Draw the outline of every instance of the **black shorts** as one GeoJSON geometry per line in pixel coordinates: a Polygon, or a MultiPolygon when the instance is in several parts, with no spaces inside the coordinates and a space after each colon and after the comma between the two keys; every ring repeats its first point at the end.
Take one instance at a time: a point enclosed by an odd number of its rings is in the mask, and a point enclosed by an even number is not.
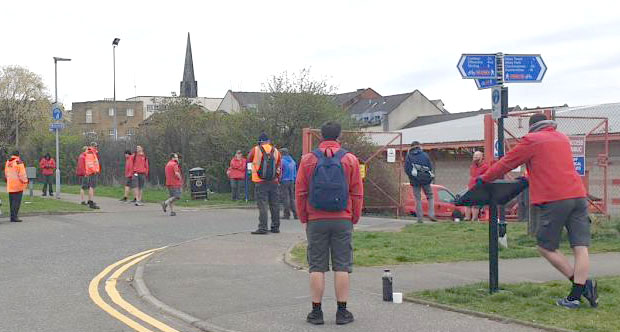
{"type": "Polygon", "coordinates": [[[589,247],[591,236],[587,202],[585,198],[578,198],[552,202],[539,205],[535,205],[539,216],[539,220],[537,232],[537,240],[539,246],[551,251],[558,250],[563,227],[567,229],[569,241],[571,247],[582,246],[589,247]]]}
{"type": "Polygon", "coordinates": [[[145,174],[143,174],[135,173],[132,179],[131,184],[132,184],[132,188],[136,188],[143,189],[145,185],[146,179],[145,174]]]}
{"type": "Polygon", "coordinates": [[[90,188],[95,188],[97,183],[97,176],[95,173],[94,175],[86,176],[82,177],[82,189],[86,190],[90,188]]]}
{"type": "Polygon", "coordinates": [[[352,222],[348,220],[320,220],[316,221],[309,221],[307,227],[307,237],[308,243],[307,256],[310,272],[325,272],[329,271],[329,263],[331,255],[331,265],[333,271],[347,272],[351,273],[353,260],[352,236],[353,226],[352,222]]]}
{"type": "Polygon", "coordinates": [[[169,192],[169,197],[172,198],[181,199],[182,193],[182,192],[181,188],[168,188],[169,192]]]}

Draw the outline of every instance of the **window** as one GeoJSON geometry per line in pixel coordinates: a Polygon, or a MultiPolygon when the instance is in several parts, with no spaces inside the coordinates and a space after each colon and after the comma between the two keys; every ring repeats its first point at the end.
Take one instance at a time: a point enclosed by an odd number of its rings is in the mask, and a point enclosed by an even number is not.
{"type": "Polygon", "coordinates": [[[115,112],[114,113],[114,108],[109,108],[108,113],[110,117],[113,117],[115,112]]]}
{"type": "Polygon", "coordinates": [[[128,128],[126,132],[127,137],[128,136],[132,136],[135,135],[135,128],[128,128]]]}
{"type": "Polygon", "coordinates": [[[109,136],[115,136],[115,130],[113,129],[109,129],[109,136]]]}
{"type": "Polygon", "coordinates": [[[86,110],[86,120],[85,118],[86,123],[93,123],[92,110],[86,110]]]}
{"type": "Polygon", "coordinates": [[[438,192],[439,200],[442,202],[449,203],[453,203],[455,200],[454,196],[449,192],[445,190],[438,190],[438,192]]]}
{"type": "Polygon", "coordinates": [[[126,112],[126,116],[129,117],[133,117],[134,115],[134,110],[132,109],[127,109],[126,112]]]}

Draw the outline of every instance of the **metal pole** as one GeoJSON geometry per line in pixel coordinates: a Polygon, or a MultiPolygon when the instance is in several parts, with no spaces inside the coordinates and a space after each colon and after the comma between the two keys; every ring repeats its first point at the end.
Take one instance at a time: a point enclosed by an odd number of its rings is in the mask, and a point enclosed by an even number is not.
{"type": "Polygon", "coordinates": [[[498,291],[499,287],[498,254],[498,229],[497,206],[493,201],[489,206],[490,213],[489,228],[489,292],[492,294],[498,291]]]}
{"type": "Polygon", "coordinates": [[[114,121],[114,140],[116,141],[118,136],[117,135],[117,130],[118,132],[117,125],[117,121],[116,100],[116,88],[115,61],[115,51],[116,45],[113,45],[113,81],[114,79],[113,88],[113,107],[114,117],[113,115],[114,121]]]}
{"type": "MultiPolygon", "coordinates": [[[[56,199],[60,199],[61,186],[60,182],[61,174],[60,168],[59,149],[59,130],[57,127],[55,130],[56,158],[56,173],[55,171],[56,179],[56,199]]],[[[59,103],[58,102],[57,93],[57,59],[54,59],[55,69],[55,104],[59,103]]]]}

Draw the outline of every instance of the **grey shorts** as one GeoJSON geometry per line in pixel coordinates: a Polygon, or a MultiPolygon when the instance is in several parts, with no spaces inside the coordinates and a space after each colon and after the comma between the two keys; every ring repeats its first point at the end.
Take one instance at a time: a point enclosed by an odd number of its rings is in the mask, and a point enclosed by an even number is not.
{"type": "Polygon", "coordinates": [[[348,220],[321,220],[317,221],[309,221],[307,228],[307,237],[308,243],[307,256],[310,272],[325,272],[329,271],[329,264],[331,256],[331,265],[333,271],[347,272],[351,273],[353,260],[352,236],[353,226],[352,222],[348,220]]]}
{"type": "Polygon", "coordinates": [[[86,190],[90,188],[95,188],[97,183],[97,175],[92,175],[90,176],[86,176],[82,177],[82,189],[86,190]]]}
{"type": "Polygon", "coordinates": [[[132,177],[127,177],[126,180],[126,186],[128,187],[132,187],[132,177]]]}
{"type": "Polygon", "coordinates": [[[146,179],[145,174],[143,174],[135,173],[131,181],[131,186],[132,188],[136,188],[143,189],[145,185],[146,179]]]}
{"type": "Polygon", "coordinates": [[[180,199],[182,194],[181,188],[168,188],[169,192],[169,197],[173,197],[177,199],[180,199]]]}
{"type": "Polygon", "coordinates": [[[538,211],[539,218],[540,218],[537,231],[537,242],[540,247],[553,251],[559,248],[559,245],[563,228],[567,228],[569,242],[571,247],[582,246],[589,247],[591,236],[587,202],[585,198],[578,198],[558,201],[534,206],[538,211]]]}

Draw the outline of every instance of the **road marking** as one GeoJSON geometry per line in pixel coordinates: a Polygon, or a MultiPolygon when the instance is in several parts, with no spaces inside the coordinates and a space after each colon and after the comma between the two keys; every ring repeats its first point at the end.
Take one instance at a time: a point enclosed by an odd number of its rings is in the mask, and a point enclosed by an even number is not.
{"type": "Polygon", "coordinates": [[[108,314],[130,327],[139,332],[153,332],[153,331],[143,326],[125,315],[124,315],[112,307],[102,299],[98,291],[98,286],[101,280],[114,269],[119,266],[138,257],[166,248],[166,247],[148,250],[128,257],[108,266],[94,278],[91,281],[89,285],[89,294],[93,302],[108,314]]]}
{"type": "Polygon", "coordinates": [[[154,252],[149,253],[137,258],[121,267],[117,270],[107,279],[105,289],[112,301],[134,316],[164,332],[179,332],[179,331],[157,320],[141,311],[123,299],[116,288],[117,280],[126,270],[143,260],[151,256],[154,252]]]}

